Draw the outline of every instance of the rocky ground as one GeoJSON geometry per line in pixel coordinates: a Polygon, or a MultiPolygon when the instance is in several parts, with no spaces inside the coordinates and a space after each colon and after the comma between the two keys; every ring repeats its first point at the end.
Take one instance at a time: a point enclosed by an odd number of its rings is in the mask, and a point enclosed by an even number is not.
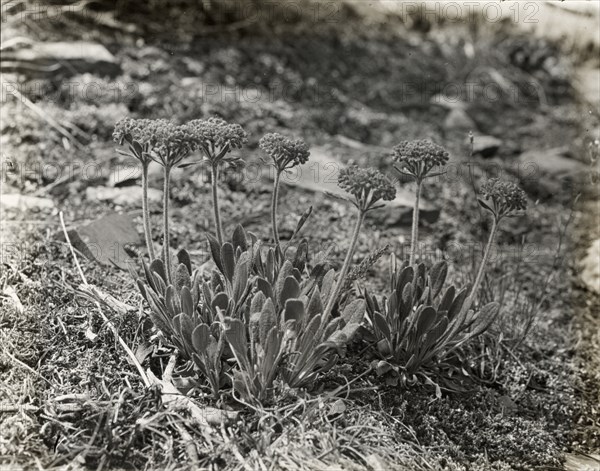
{"type": "MultiPolygon", "coordinates": [[[[376,32],[365,33],[363,22],[346,11],[347,26],[298,25],[267,32],[219,32],[191,40],[153,39],[140,31],[70,28],[68,45],[53,49],[50,43],[65,39],[59,27],[25,31],[30,40],[47,40],[43,48],[8,47],[11,65],[3,58],[2,156],[2,253],[0,335],[0,469],[81,467],[110,468],[186,469],[190,460],[213,469],[453,469],[598,469],[600,442],[600,318],[593,248],[599,236],[597,174],[599,110],[575,79],[583,61],[550,42],[528,36],[506,24],[440,25],[425,33],[417,24],[408,29],[392,17],[376,32]],[[422,234],[425,257],[450,259],[453,280],[467,283],[489,226],[478,211],[472,189],[490,175],[519,181],[529,194],[530,210],[503,227],[484,296],[502,301],[502,311],[489,337],[470,352],[480,372],[471,390],[438,398],[430,387],[399,390],[368,374],[346,391],[345,380],[364,372],[372,357],[359,342],[335,371],[309,393],[286,392],[275,427],[246,409],[237,423],[208,436],[156,405],[156,392],[145,390],[95,305],[80,294],[81,280],[62,236],[59,215],[62,211],[88,281],[135,309],[123,315],[102,308],[145,366],[159,371],[162,358],[149,358],[149,328],[144,308],[126,267],[140,239],[139,169],[116,152],[111,136],[114,123],[123,116],[170,118],[179,122],[214,115],[242,124],[252,138],[241,154],[247,167],[226,173],[220,183],[226,233],[237,223],[267,239],[270,179],[260,166],[259,138],[268,131],[303,137],[311,147],[311,161],[286,180],[281,201],[281,239],[289,237],[298,218],[311,204],[315,211],[307,233],[313,253],[330,245],[337,264],[344,254],[351,226],[351,208],[323,194],[324,189],[334,190],[337,172],[351,161],[391,172],[390,150],[399,140],[429,137],[451,151],[450,172],[425,187],[422,234]],[[188,435],[199,445],[195,458],[185,445],[188,435]]],[[[198,167],[174,175],[172,246],[187,248],[200,264],[208,259],[203,234],[212,227],[207,173],[198,167]]],[[[395,202],[371,216],[359,241],[356,260],[387,244],[402,257],[410,229],[411,185],[403,185],[395,202]]],[[[373,290],[387,286],[387,257],[381,259],[364,282],[373,290]]],[[[152,174],[151,218],[160,223],[160,175],[152,174]]]]}

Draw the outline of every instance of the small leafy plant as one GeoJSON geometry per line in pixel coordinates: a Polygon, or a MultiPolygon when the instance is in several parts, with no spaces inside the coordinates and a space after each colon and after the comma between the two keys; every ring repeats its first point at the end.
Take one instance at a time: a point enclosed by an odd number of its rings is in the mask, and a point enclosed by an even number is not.
{"type": "Polygon", "coordinates": [[[399,269],[394,269],[391,278],[391,294],[378,301],[376,297],[366,293],[367,310],[372,326],[376,342],[376,349],[382,361],[377,363],[376,370],[378,374],[395,373],[391,378],[394,383],[399,380],[404,384],[413,384],[421,375],[428,382],[434,382],[426,375],[435,370],[443,370],[445,377],[461,376],[461,369],[451,364],[448,360],[454,352],[485,331],[498,308],[495,303],[487,304],[479,313],[467,312],[464,307],[468,292],[467,288],[459,290],[453,286],[444,289],[448,268],[446,262],[439,262],[428,270],[424,264],[412,266],[405,262],[399,269]]]}
{"type": "Polygon", "coordinates": [[[165,120],[126,120],[116,123],[114,140],[129,147],[125,154],[142,162],[142,202],[145,238],[150,262],[143,261],[143,277],[137,281],[140,292],[150,307],[150,317],[165,343],[175,348],[185,363],[176,371],[184,375],[194,374],[207,381],[216,399],[228,385],[246,403],[265,404],[278,381],[294,388],[308,387],[345,355],[346,347],[358,330],[367,311],[380,360],[375,367],[379,374],[394,372],[394,380],[410,385],[421,377],[431,384],[430,373],[443,371],[446,376],[459,375],[464,366],[458,357],[459,349],[486,330],[498,307],[492,302],[475,311],[470,308],[484,274],[485,266],[499,221],[526,207],[525,194],[513,184],[492,180],[484,185],[480,205],[493,214],[493,227],[473,289],[444,288],[448,270],[445,261],[432,267],[416,263],[419,201],[423,180],[438,174],[433,170],[446,164],[449,154],[441,147],[427,141],[404,142],[394,148],[395,170],[417,182],[411,239],[410,259],[392,270],[390,294],[380,298],[365,291],[363,300],[346,297],[351,281],[364,275],[367,267],[384,252],[377,251],[349,272],[366,214],[395,198],[396,190],[389,179],[374,169],[349,166],[340,172],[337,185],[349,194],[341,199],[351,203],[358,212],[344,261],[338,274],[328,267],[326,256],[319,254],[310,261],[306,239],[294,246],[290,245],[310,217],[312,207],[303,214],[285,248],[280,247],[277,213],[281,174],[308,161],[310,153],[305,142],[270,133],[260,139],[259,147],[271,158],[275,171],[271,208],[272,247],[264,247],[258,237],[237,225],[230,240],[224,238],[218,196],[218,179],[221,166],[238,164],[242,158],[230,155],[232,150],[242,148],[249,138],[241,126],[213,118],[177,125],[165,120]],[[169,235],[170,173],[175,166],[189,165],[183,161],[194,152],[200,152],[211,167],[214,234],[206,234],[215,268],[209,276],[193,268],[188,252],[179,250],[174,266],[171,261],[169,235]],[[160,259],[155,257],[147,198],[149,165],[155,162],[163,167],[163,247],[160,259]],[[340,299],[351,299],[336,309],[340,299]]]}
{"type": "Polygon", "coordinates": [[[427,372],[444,370],[446,379],[453,374],[459,376],[464,369],[463,363],[458,361],[458,367],[449,361],[460,348],[485,332],[490,326],[498,311],[498,305],[494,302],[485,305],[477,313],[470,309],[484,275],[486,264],[499,222],[505,217],[513,215],[515,210],[526,209],[526,198],[524,192],[514,184],[493,179],[484,184],[479,204],[493,214],[493,226],[473,287],[458,289],[451,285],[441,295],[447,275],[448,268],[446,262],[440,262],[429,269],[423,264],[415,265],[418,229],[418,211],[421,186],[425,178],[441,174],[431,172],[436,167],[441,167],[447,162],[448,154],[443,148],[428,141],[421,140],[402,143],[394,148],[393,159],[402,166],[395,167],[398,172],[414,179],[417,183],[412,230],[410,260],[398,268],[393,264],[391,279],[391,293],[380,300],[365,291],[367,310],[372,327],[378,355],[382,360],[375,365],[378,374],[395,373],[392,377],[395,383],[399,378],[404,384],[416,382],[419,374],[429,383],[433,383],[427,372]]]}

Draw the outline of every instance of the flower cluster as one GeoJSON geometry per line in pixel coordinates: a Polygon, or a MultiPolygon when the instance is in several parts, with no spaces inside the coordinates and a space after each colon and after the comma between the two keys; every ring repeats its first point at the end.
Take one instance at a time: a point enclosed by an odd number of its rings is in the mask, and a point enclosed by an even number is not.
{"type": "Polygon", "coordinates": [[[484,204],[485,207],[493,212],[497,219],[501,218],[516,210],[525,210],[527,206],[527,202],[525,192],[514,183],[510,182],[502,181],[496,178],[492,178],[482,185],[481,192],[483,197],[487,200],[493,202],[493,209],[484,204]]]}
{"type": "Polygon", "coordinates": [[[272,159],[276,167],[280,172],[308,162],[310,153],[307,145],[303,140],[299,139],[293,140],[281,135],[277,133],[270,133],[261,138],[259,144],[260,148],[268,154],[272,159]]]}
{"type": "Polygon", "coordinates": [[[231,124],[219,118],[213,117],[206,120],[193,120],[185,125],[187,131],[191,133],[194,145],[202,150],[207,158],[214,164],[218,164],[228,152],[233,149],[242,147],[248,140],[248,135],[239,124],[231,124]]]}
{"type": "Polygon", "coordinates": [[[154,127],[155,139],[153,154],[156,161],[163,165],[175,165],[179,163],[195,149],[195,142],[192,134],[186,125],[177,125],[172,122],[165,120],[158,120],[160,122],[154,127]]]}
{"type": "Polygon", "coordinates": [[[131,154],[140,160],[144,161],[150,158],[165,166],[169,165],[173,166],[181,162],[195,147],[193,136],[185,126],[181,126],[165,119],[138,119],[124,118],[117,122],[113,134],[113,140],[121,145],[126,141],[130,146],[131,154]]]}
{"type": "Polygon", "coordinates": [[[142,119],[134,119],[126,117],[118,121],[115,126],[113,134],[113,140],[121,145],[125,142],[131,144],[135,141],[143,145],[152,142],[155,136],[155,131],[158,121],[163,121],[165,120],[142,119]]]}
{"type": "Polygon", "coordinates": [[[352,195],[356,198],[357,207],[361,210],[365,211],[373,208],[373,206],[377,201],[382,200],[390,201],[394,199],[396,194],[396,190],[388,178],[378,171],[372,168],[363,169],[353,165],[341,170],[338,179],[338,186],[352,195]]]}
{"type": "Polygon", "coordinates": [[[445,165],[449,158],[448,152],[442,147],[428,140],[417,140],[413,141],[404,141],[394,147],[392,155],[394,161],[401,165],[396,169],[401,173],[406,174],[418,181],[421,181],[428,176],[433,168],[445,165]]]}

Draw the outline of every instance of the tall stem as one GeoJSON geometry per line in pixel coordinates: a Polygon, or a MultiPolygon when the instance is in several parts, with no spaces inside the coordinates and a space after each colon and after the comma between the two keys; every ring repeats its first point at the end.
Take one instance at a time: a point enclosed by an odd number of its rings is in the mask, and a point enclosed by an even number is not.
{"type": "Polygon", "coordinates": [[[353,257],[361,227],[364,220],[365,214],[364,210],[360,210],[359,216],[356,222],[351,242],[339,276],[336,283],[333,293],[331,294],[324,312],[322,325],[326,325],[336,301],[339,295],[351,263],[353,257]]]}
{"type": "Polygon", "coordinates": [[[218,196],[217,189],[219,172],[218,169],[218,164],[213,164],[211,168],[212,190],[213,209],[214,213],[215,230],[219,244],[219,245],[223,245],[223,240],[221,222],[218,201],[218,196]]]}
{"type": "Polygon", "coordinates": [[[274,184],[272,197],[271,210],[271,214],[272,232],[275,246],[279,246],[279,236],[277,224],[277,212],[278,198],[280,179],[280,173],[279,169],[276,169],[274,180],[274,184]]]}
{"type": "Polygon", "coordinates": [[[167,279],[169,284],[171,281],[171,269],[170,246],[169,223],[169,203],[170,199],[169,195],[170,191],[170,177],[171,169],[170,165],[165,165],[164,168],[163,205],[163,258],[166,269],[167,279]]]}
{"type": "Polygon", "coordinates": [[[498,224],[496,217],[494,217],[492,226],[489,237],[477,275],[474,284],[463,308],[463,311],[467,311],[471,308],[484,276],[486,266],[494,239],[498,224]]]}
{"type": "Polygon", "coordinates": [[[142,200],[143,222],[146,244],[149,257],[151,262],[155,259],[155,255],[151,230],[148,200],[148,173],[149,163],[145,161],[142,165],[142,200]]]}
{"type": "Polygon", "coordinates": [[[417,251],[418,239],[419,212],[419,208],[422,180],[417,180],[417,185],[415,201],[413,211],[412,229],[411,238],[410,256],[409,263],[411,266],[414,265],[417,251]]]}

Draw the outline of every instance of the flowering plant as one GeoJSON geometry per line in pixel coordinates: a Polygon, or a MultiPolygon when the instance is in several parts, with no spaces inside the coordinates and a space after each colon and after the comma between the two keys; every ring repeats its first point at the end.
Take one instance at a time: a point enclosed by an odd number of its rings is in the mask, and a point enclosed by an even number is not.
{"type": "Polygon", "coordinates": [[[409,262],[412,266],[415,263],[418,239],[419,213],[419,206],[421,190],[423,182],[426,178],[440,175],[444,172],[431,172],[437,167],[443,167],[447,163],[449,154],[444,148],[427,140],[416,140],[414,141],[404,141],[394,147],[392,155],[393,159],[398,165],[394,166],[397,172],[402,175],[407,176],[415,180],[417,187],[413,215],[411,238],[410,258],[409,262]]]}
{"type": "Polygon", "coordinates": [[[219,118],[213,117],[206,120],[193,120],[184,125],[190,134],[195,148],[201,150],[204,156],[209,163],[211,168],[211,178],[213,209],[215,226],[215,230],[218,242],[221,246],[224,240],[218,201],[218,190],[219,168],[220,164],[225,163],[235,164],[240,162],[240,158],[228,156],[230,150],[241,148],[248,140],[248,135],[239,124],[231,124],[219,118]]]}
{"type": "Polygon", "coordinates": [[[500,180],[496,178],[492,178],[483,184],[481,190],[482,198],[478,198],[478,203],[493,215],[492,224],[487,244],[472,288],[465,304],[465,309],[469,309],[472,305],[475,297],[483,280],[485,269],[497,230],[500,221],[506,217],[511,217],[515,215],[515,211],[525,210],[527,206],[527,200],[525,192],[514,183],[500,180]]]}
{"type": "Polygon", "coordinates": [[[324,316],[326,320],[331,313],[344,284],[356,246],[361,228],[367,213],[382,206],[377,204],[380,200],[389,201],[395,199],[396,191],[393,185],[383,174],[373,168],[362,169],[354,164],[340,171],[338,179],[338,186],[354,197],[348,199],[359,211],[358,216],[349,247],[334,289],[325,309],[324,316]]]}
{"type": "Polygon", "coordinates": [[[293,140],[281,135],[277,133],[271,133],[264,135],[259,142],[260,148],[271,157],[275,170],[275,174],[271,208],[271,219],[274,244],[279,246],[279,237],[277,223],[277,209],[279,192],[280,178],[282,173],[296,166],[304,164],[308,161],[310,153],[308,147],[304,141],[300,139],[293,140]]]}
{"type": "MultiPolygon", "coordinates": [[[[348,275],[361,228],[367,214],[395,198],[396,191],[391,181],[377,170],[351,165],[339,172],[338,186],[348,194],[343,198],[356,208],[359,213],[339,275],[327,267],[326,256],[316,256],[309,270],[308,244],[305,239],[296,247],[294,259],[287,259],[287,251],[280,248],[276,217],[280,177],[282,173],[308,161],[311,152],[305,142],[273,133],[265,135],[258,145],[271,159],[276,172],[271,208],[271,218],[274,246],[263,251],[259,237],[237,226],[230,241],[223,240],[217,188],[219,166],[225,163],[238,163],[241,159],[229,153],[243,146],[249,138],[241,126],[214,117],[178,125],[169,121],[125,118],[116,124],[113,137],[118,144],[128,146],[128,151],[119,151],[142,162],[142,175],[144,228],[150,263],[143,263],[144,278],[138,280],[139,289],[150,308],[150,317],[167,344],[175,348],[186,361],[183,371],[194,371],[208,380],[215,398],[233,378],[233,390],[250,402],[265,402],[278,377],[292,387],[305,387],[335,364],[368,312],[380,359],[375,369],[382,374],[392,370],[410,383],[425,369],[442,365],[449,355],[487,329],[487,321],[497,310],[493,302],[475,311],[470,309],[482,280],[489,253],[499,222],[528,206],[525,193],[513,183],[492,179],[483,185],[479,204],[493,215],[492,230],[472,290],[442,289],[448,271],[445,262],[428,268],[423,264],[415,264],[420,189],[424,179],[441,174],[433,170],[448,163],[448,154],[442,147],[425,140],[404,142],[394,147],[395,170],[417,181],[417,191],[414,208],[410,259],[399,269],[393,268],[391,295],[380,300],[364,291],[364,299],[355,299],[333,312],[352,280],[358,278],[383,252],[377,251],[348,275]],[[183,165],[186,157],[198,149],[211,166],[215,237],[208,234],[211,255],[216,267],[209,279],[197,270],[193,272],[189,254],[183,250],[177,254],[176,263],[172,268],[169,247],[169,193],[171,168],[183,165]],[[163,253],[160,260],[154,257],[147,199],[148,168],[154,161],[164,169],[163,234],[163,253]]],[[[301,230],[311,213],[312,207],[300,218],[291,239],[301,230]]]]}

